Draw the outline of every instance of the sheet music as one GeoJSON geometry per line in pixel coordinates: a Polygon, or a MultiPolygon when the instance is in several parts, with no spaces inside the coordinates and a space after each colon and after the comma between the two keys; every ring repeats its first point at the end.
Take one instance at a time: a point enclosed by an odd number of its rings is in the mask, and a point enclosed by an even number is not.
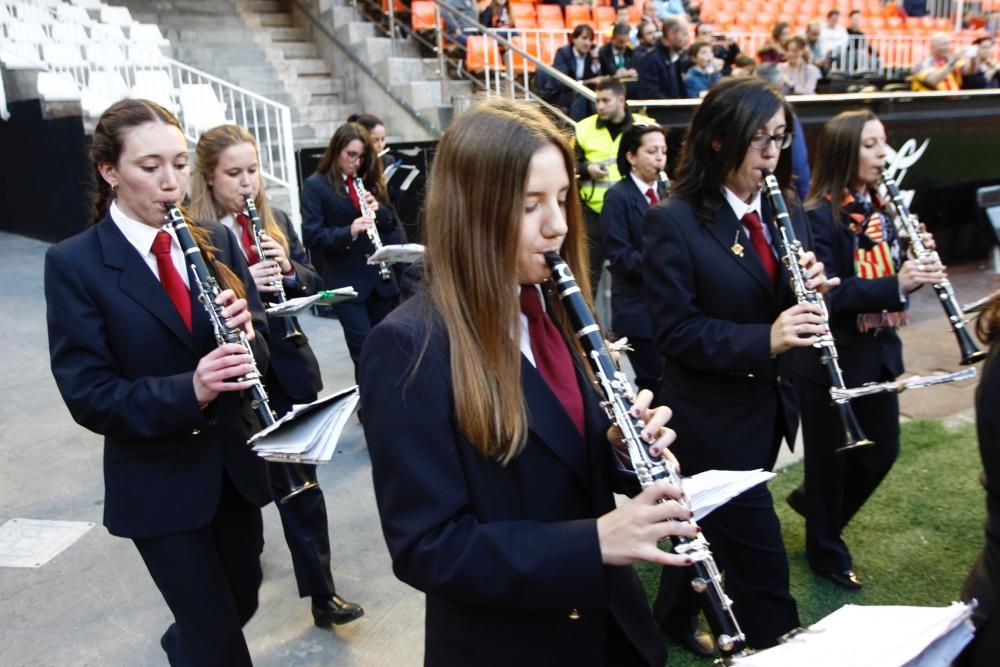
{"type": "Polygon", "coordinates": [[[749,656],[736,659],[732,665],[739,667],[799,667],[805,664],[814,667],[947,667],[972,637],[968,621],[973,607],[957,602],[947,607],[873,606],[845,605],[784,643],[749,656]]]}
{"type": "Polygon", "coordinates": [[[711,470],[683,479],[683,488],[689,499],[695,521],[699,521],[716,509],[746,490],[773,478],[776,474],[760,469],[746,471],[711,470]]]}
{"type": "Polygon", "coordinates": [[[368,264],[373,264],[384,263],[388,264],[401,263],[412,263],[422,258],[425,251],[425,246],[414,243],[385,245],[374,253],[368,259],[368,264]]]}
{"type": "Polygon", "coordinates": [[[309,463],[326,463],[333,456],[345,425],[360,401],[357,385],[319,399],[309,404],[296,406],[274,424],[254,435],[249,442],[257,454],[263,458],[274,461],[289,461],[309,463]]]}
{"type": "Polygon", "coordinates": [[[313,304],[328,305],[353,298],[358,296],[353,287],[348,286],[329,290],[324,290],[308,296],[289,299],[282,303],[268,307],[266,311],[268,315],[288,317],[300,314],[313,304]]]}

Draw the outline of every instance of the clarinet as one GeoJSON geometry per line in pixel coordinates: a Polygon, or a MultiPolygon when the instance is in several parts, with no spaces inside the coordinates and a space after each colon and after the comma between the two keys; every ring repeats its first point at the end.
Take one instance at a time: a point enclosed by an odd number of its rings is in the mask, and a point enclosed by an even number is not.
{"type": "MultiPolygon", "coordinates": [[[[584,300],[572,272],[556,252],[545,253],[545,259],[553,271],[553,277],[577,337],[580,341],[604,399],[602,407],[608,416],[621,430],[633,468],[643,489],[663,478],[676,487],[682,487],[681,478],[677,470],[667,458],[651,456],[640,434],[643,424],[630,416],[630,409],[635,393],[630,381],[613,363],[600,330],[584,300]]],[[[722,588],[721,574],[709,549],[709,542],[700,534],[696,537],[670,536],[674,552],[691,557],[693,573],[691,585],[696,592],[705,595],[703,608],[719,649],[723,655],[732,655],[745,647],[745,637],[733,613],[732,602],[722,588]]],[[[679,501],[688,508],[687,499],[679,501]]]]}
{"type": "Polygon", "coordinates": [[[765,190],[775,214],[775,220],[782,253],[782,259],[791,277],[792,287],[797,303],[814,305],[819,308],[827,333],[819,335],[814,347],[819,351],[822,364],[827,370],[831,386],[831,398],[838,411],[847,441],[837,451],[874,444],[864,434],[851,407],[848,395],[843,393],[845,385],[839,363],[837,350],[830,326],[830,320],[825,301],[816,291],[806,286],[806,278],[799,261],[804,252],[800,241],[796,238],[778,181],[771,172],[764,170],[765,190]]]}
{"type": "MultiPolygon", "coordinates": [[[[251,223],[255,248],[260,262],[264,260],[265,256],[262,247],[263,226],[256,207],[252,197],[245,197],[247,213],[251,223]]],[[[285,331],[284,338],[288,339],[303,335],[295,317],[280,317],[285,331]]],[[[270,285],[277,286],[278,291],[269,295],[270,299],[275,303],[282,304],[288,301],[283,286],[283,282],[280,278],[270,285]]]]}
{"type": "MultiPolygon", "coordinates": [[[[164,203],[169,226],[173,228],[198,290],[198,298],[205,309],[211,322],[217,345],[232,343],[241,344],[250,359],[251,371],[233,380],[235,382],[254,381],[249,389],[251,406],[263,427],[272,426],[276,420],[270,407],[268,397],[248,339],[242,330],[228,327],[222,314],[223,306],[216,303],[220,290],[217,280],[210,271],[197,245],[179,208],[171,203],[164,203]]],[[[292,483],[291,475],[287,468],[282,467],[287,478],[290,493],[280,500],[284,504],[291,498],[317,485],[311,481],[297,486],[292,483]]]]}
{"type": "MultiPolygon", "coordinates": [[[[971,365],[985,358],[987,353],[978,348],[967,330],[962,314],[962,309],[959,305],[951,283],[947,279],[932,286],[943,308],[960,348],[962,365],[971,365]]],[[[934,257],[935,253],[927,248],[923,242],[918,223],[909,211],[896,182],[887,171],[883,171],[881,177],[882,182],[889,196],[897,227],[901,229],[909,239],[911,253],[918,259],[934,257]]]]}
{"type": "MultiPolygon", "coordinates": [[[[367,234],[376,251],[380,250],[383,246],[379,233],[375,224],[375,214],[371,212],[367,204],[366,199],[367,191],[361,178],[359,177],[354,177],[354,186],[358,196],[361,216],[370,218],[373,222],[372,226],[367,229],[367,234]]],[[[391,273],[389,268],[385,262],[379,263],[379,274],[382,281],[388,283],[391,279],[391,273]]]]}

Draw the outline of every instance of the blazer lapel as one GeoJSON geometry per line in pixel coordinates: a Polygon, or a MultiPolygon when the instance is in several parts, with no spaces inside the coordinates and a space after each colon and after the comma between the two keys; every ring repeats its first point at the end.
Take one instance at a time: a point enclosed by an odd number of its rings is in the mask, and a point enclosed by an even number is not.
{"type": "Polygon", "coordinates": [[[764,290],[773,295],[774,291],[769,278],[743,226],[736,217],[732,209],[726,202],[716,209],[712,224],[708,226],[712,235],[723,247],[730,258],[757,281],[764,290]],[[742,253],[738,253],[734,248],[738,243],[742,248],[742,253]]]}
{"type": "Polygon", "coordinates": [[[192,335],[187,330],[179,313],[163,287],[144,260],[119,231],[110,218],[106,217],[98,226],[98,237],[102,247],[103,259],[106,265],[121,272],[119,286],[122,292],[130,297],[156,317],[190,349],[196,352],[192,335]]]}
{"type": "Polygon", "coordinates": [[[528,428],[562,461],[570,468],[574,475],[588,491],[592,488],[587,466],[587,453],[583,439],[553,391],[535,367],[522,355],[522,381],[528,413],[528,428]]]}

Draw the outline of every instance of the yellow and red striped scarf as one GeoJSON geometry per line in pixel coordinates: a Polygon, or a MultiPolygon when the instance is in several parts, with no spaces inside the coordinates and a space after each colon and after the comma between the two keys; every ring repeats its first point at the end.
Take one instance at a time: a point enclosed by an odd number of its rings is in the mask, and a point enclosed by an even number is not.
{"type": "MultiPolygon", "coordinates": [[[[854,254],[855,274],[858,278],[870,280],[895,275],[901,262],[901,254],[898,235],[890,219],[882,213],[882,202],[875,192],[870,199],[845,189],[840,208],[849,221],[848,226],[854,236],[855,250],[854,254]]],[[[909,320],[906,310],[897,312],[863,313],[857,315],[857,328],[862,332],[905,326],[909,320]]]]}

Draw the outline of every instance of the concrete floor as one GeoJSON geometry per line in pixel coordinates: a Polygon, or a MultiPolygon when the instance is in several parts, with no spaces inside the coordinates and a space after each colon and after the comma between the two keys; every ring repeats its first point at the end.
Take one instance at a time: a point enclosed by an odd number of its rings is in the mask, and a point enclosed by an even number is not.
{"type": "MultiPolygon", "coordinates": [[[[0,232],[0,310],[6,322],[0,333],[0,523],[16,517],[94,522],[95,527],[52,561],[37,569],[0,568],[0,666],[97,665],[165,665],[157,640],[171,617],[130,542],[112,537],[100,526],[103,498],[101,438],[75,425],[61,401],[49,372],[42,277],[45,244],[0,232]]],[[[314,628],[307,604],[296,597],[294,577],[274,506],[264,509],[265,545],[260,609],[245,630],[256,665],[318,665],[411,667],[422,664],[423,596],[395,580],[381,535],[371,486],[369,461],[361,429],[352,421],[332,462],[320,468],[319,478],[326,494],[333,545],[333,569],[339,592],[364,606],[368,614],[359,621],[331,632],[314,628]]],[[[913,325],[904,330],[908,371],[919,373],[957,369],[958,349],[930,289],[913,297],[913,325]]],[[[352,384],[352,369],[337,321],[308,317],[301,320],[321,363],[327,390],[352,384]]],[[[901,406],[906,417],[971,416],[973,382],[903,394],[901,406]]],[[[962,302],[971,301],[994,289],[994,276],[986,264],[953,268],[951,277],[962,302]]]]}

